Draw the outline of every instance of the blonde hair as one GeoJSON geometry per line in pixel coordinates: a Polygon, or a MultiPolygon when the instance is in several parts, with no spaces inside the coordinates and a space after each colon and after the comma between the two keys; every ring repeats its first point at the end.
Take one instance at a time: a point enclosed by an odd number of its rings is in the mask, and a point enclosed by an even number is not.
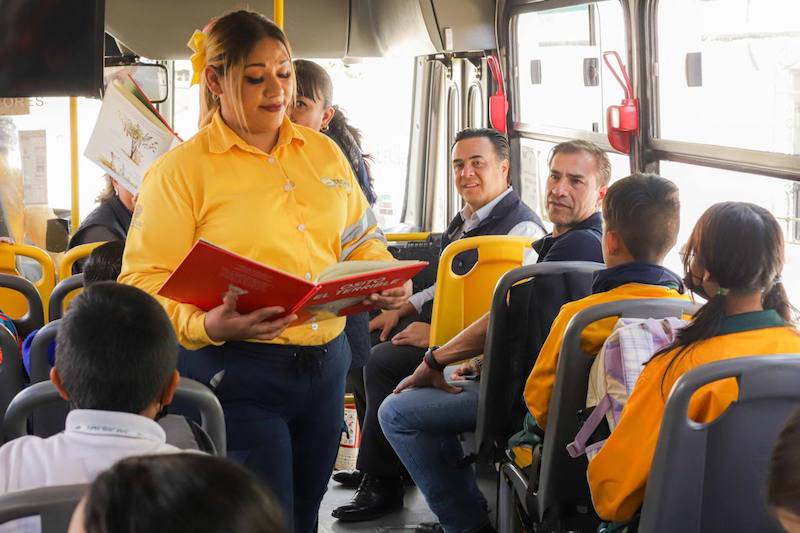
{"type": "MultiPolygon", "coordinates": [[[[275,23],[259,13],[242,10],[229,13],[211,22],[206,30],[205,49],[206,67],[214,69],[220,79],[223,89],[231,101],[236,120],[247,131],[248,127],[241,101],[242,73],[246,59],[253,47],[264,38],[271,38],[283,44],[291,62],[291,47],[285,34],[275,23]]],[[[199,128],[209,124],[213,116],[220,107],[219,97],[211,91],[203,74],[200,79],[200,109],[199,128]]],[[[291,68],[292,90],[289,100],[294,101],[295,74],[291,68]]]]}

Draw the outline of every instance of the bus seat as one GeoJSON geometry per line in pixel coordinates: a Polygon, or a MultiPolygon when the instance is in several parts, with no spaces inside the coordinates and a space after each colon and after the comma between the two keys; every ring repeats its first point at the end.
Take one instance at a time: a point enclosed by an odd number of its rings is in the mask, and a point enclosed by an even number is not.
{"type": "Polygon", "coordinates": [[[442,252],[438,267],[429,342],[430,346],[444,344],[467,326],[485,314],[489,309],[495,286],[503,274],[522,265],[525,250],[531,247],[531,237],[504,235],[471,237],[454,241],[442,252]],[[454,263],[459,261],[458,254],[477,250],[477,262],[471,270],[464,274],[456,274],[453,270],[454,263]]]}
{"type": "Polygon", "coordinates": [[[0,525],[22,518],[40,516],[41,533],[62,533],[67,531],[74,509],[87,491],[89,484],[75,484],[70,485],[43,487],[29,490],[9,492],[0,496],[0,525]]]}
{"type": "Polygon", "coordinates": [[[441,248],[441,233],[422,233],[403,233],[387,234],[388,250],[397,260],[418,260],[427,261],[428,265],[412,279],[414,294],[430,286],[435,282],[441,248]]]}
{"type": "Polygon", "coordinates": [[[481,375],[475,449],[483,456],[494,461],[502,459],[509,438],[521,428],[526,408],[522,400],[525,384],[552,323],[563,304],[585,297],[591,293],[593,273],[606,267],[602,263],[582,262],[549,262],[520,267],[505,274],[498,283],[493,296],[481,375]]]}
{"type": "MultiPolygon", "coordinates": [[[[55,285],[55,268],[51,257],[44,251],[34,246],[15,244],[0,243],[0,274],[5,274],[13,276],[20,276],[16,263],[17,257],[25,257],[35,260],[41,269],[41,278],[32,283],[39,295],[41,307],[46,310],[50,295],[55,285]]],[[[29,316],[31,299],[26,293],[21,294],[15,289],[3,285],[0,289],[0,308],[7,314],[15,319],[29,316]]],[[[43,320],[47,318],[45,314],[43,320]]]]}
{"type": "Polygon", "coordinates": [[[2,351],[2,357],[0,361],[0,421],[4,414],[8,405],[16,394],[21,391],[24,386],[24,372],[23,372],[19,345],[13,335],[4,327],[0,327],[0,348],[2,351]]]}
{"type": "MultiPolygon", "coordinates": [[[[18,275],[10,273],[0,273],[0,309],[12,318],[19,334],[23,339],[32,331],[41,327],[45,322],[43,301],[39,292],[31,282],[18,275]]],[[[1,251],[4,245],[0,245],[1,251]]]]}
{"type": "MultiPolygon", "coordinates": [[[[44,407],[50,407],[54,405],[62,405],[68,408],[68,403],[62,399],[51,381],[43,381],[29,386],[16,395],[8,406],[3,421],[2,431],[4,443],[27,434],[27,419],[34,411],[44,407]]],[[[175,395],[175,398],[197,407],[201,415],[201,427],[206,432],[213,443],[217,455],[226,456],[226,440],[224,416],[220,403],[211,390],[196,381],[182,377],[175,395]]],[[[63,431],[66,413],[60,422],[63,431]]]]}
{"type": "Polygon", "coordinates": [[[597,527],[599,521],[592,506],[586,474],[588,463],[585,456],[574,459],[567,453],[567,446],[574,438],[577,427],[577,412],[585,408],[589,374],[595,355],[583,351],[581,347],[581,334],[587,326],[599,320],[610,317],[643,318],[660,318],[691,315],[700,307],[695,303],[680,299],[633,299],[596,305],[584,310],[573,317],[566,329],[562,343],[542,449],[540,471],[537,490],[528,492],[527,508],[536,520],[547,523],[559,523],[582,530],[586,527],[597,527]]]}
{"type": "Polygon", "coordinates": [[[687,533],[699,532],[778,533],[783,531],[766,506],[768,465],[775,442],[788,417],[800,406],[800,358],[797,354],[743,357],[709,363],[692,370],[679,379],[673,388],[667,403],[645,496],[639,530],[654,533],[681,531],[687,533]],[[738,399],[728,407],[722,416],[707,424],[701,424],[687,418],[690,399],[698,389],[709,383],[731,377],[736,378],[739,386],[738,399]]]}
{"type": "Polygon", "coordinates": [[[58,270],[59,280],[64,280],[68,278],[72,275],[72,270],[73,266],[76,262],[89,256],[94,249],[105,243],[105,241],[101,241],[99,242],[93,242],[82,244],[68,250],[61,259],[58,270]]]}
{"type": "Polygon", "coordinates": [[[84,284],[82,273],[63,278],[55,287],[50,297],[48,314],[50,322],[56,320],[62,317],[72,299],[79,294],[84,284]]]}
{"type": "MultiPolygon", "coordinates": [[[[55,342],[60,323],[58,319],[47,324],[38,331],[34,337],[30,349],[30,383],[34,384],[42,382],[49,382],[50,370],[52,366],[48,356],[50,345],[55,342]]],[[[64,421],[69,410],[67,402],[57,402],[50,405],[45,405],[33,411],[31,415],[33,434],[45,438],[64,430],[64,421]]]]}

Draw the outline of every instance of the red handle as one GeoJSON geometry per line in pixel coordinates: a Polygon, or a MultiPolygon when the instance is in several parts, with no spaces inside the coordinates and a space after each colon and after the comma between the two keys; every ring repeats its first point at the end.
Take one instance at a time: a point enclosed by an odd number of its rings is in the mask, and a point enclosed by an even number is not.
{"type": "Polygon", "coordinates": [[[630,100],[633,94],[633,90],[631,82],[625,67],[617,51],[608,51],[603,53],[603,60],[619,83],[622,87],[625,94],[625,99],[630,100]],[[616,59],[621,76],[620,75],[608,59],[609,56],[612,56],[616,59]]]}
{"type": "Polygon", "coordinates": [[[487,59],[487,63],[489,67],[497,86],[497,90],[496,95],[504,95],[504,82],[502,73],[498,59],[494,55],[490,55],[487,59]]]}

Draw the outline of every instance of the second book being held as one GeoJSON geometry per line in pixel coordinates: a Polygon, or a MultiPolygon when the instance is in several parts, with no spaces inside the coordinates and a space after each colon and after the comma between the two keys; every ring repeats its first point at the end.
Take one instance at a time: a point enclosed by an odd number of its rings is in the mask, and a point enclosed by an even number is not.
{"type": "Polygon", "coordinates": [[[178,302],[191,304],[207,311],[221,304],[223,295],[230,290],[237,294],[237,310],[243,314],[263,307],[280,306],[286,310],[284,315],[297,314],[299,319],[294,324],[324,320],[372,309],[362,301],[370,294],[399,287],[429,264],[423,261],[348,261],[334,264],[320,274],[316,282],[300,278],[249,259],[201,239],[197,242],[157,293],[178,302]]]}

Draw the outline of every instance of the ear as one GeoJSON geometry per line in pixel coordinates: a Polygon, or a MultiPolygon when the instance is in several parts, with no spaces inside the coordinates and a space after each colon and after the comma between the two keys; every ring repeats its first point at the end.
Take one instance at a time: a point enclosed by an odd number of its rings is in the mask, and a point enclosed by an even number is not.
{"type": "Polygon", "coordinates": [[[326,109],[323,115],[322,120],[321,127],[323,130],[328,127],[328,125],[333,118],[336,112],[335,108],[332,106],[326,109]]]}
{"type": "Polygon", "coordinates": [[[618,256],[622,250],[622,242],[618,232],[611,230],[607,230],[603,232],[603,237],[605,241],[605,248],[610,257],[618,256]]]}
{"type": "Polygon", "coordinates": [[[509,177],[508,175],[509,171],[510,163],[508,159],[503,159],[500,163],[500,169],[502,174],[504,178],[507,183],[509,182],[509,177]]]}
{"type": "Polygon", "coordinates": [[[222,81],[218,75],[217,71],[214,68],[206,67],[204,71],[204,74],[207,86],[214,95],[219,96],[223,94],[222,81]]]}
{"type": "Polygon", "coordinates": [[[604,199],[606,195],[608,190],[608,186],[601,186],[598,192],[598,198],[596,208],[599,209],[602,205],[604,199]]]}
{"type": "Polygon", "coordinates": [[[163,405],[169,405],[172,401],[180,381],[180,375],[178,371],[174,370],[170,379],[161,395],[160,402],[163,405]]]}
{"type": "Polygon", "coordinates": [[[50,371],[50,379],[59,393],[62,399],[69,401],[70,400],[69,396],[64,387],[60,375],[54,366],[50,371]]]}

